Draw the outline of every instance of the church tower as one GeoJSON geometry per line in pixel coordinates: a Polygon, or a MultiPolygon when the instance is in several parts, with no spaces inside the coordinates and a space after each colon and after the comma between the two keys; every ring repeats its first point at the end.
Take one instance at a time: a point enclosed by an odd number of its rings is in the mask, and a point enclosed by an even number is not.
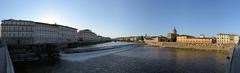
{"type": "Polygon", "coordinates": [[[169,42],[176,42],[177,40],[177,34],[178,36],[176,28],[174,27],[172,31],[173,32],[171,32],[167,34],[167,38],[169,39],[169,42]]]}
{"type": "Polygon", "coordinates": [[[177,35],[177,31],[175,27],[175,25],[172,31],[173,34],[177,35]]]}

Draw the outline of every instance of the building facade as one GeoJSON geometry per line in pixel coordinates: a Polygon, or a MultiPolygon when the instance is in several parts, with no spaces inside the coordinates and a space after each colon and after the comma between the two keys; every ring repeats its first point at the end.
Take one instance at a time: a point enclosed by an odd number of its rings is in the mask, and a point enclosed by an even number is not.
{"type": "Polygon", "coordinates": [[[167,42],[168,40],[168,38],[163,36],[154,36],[152,37],[146,37],[144,38],[144,42],[147,42],[145,43],[150,42],[167,42]]]}
{"type": "Polygon", "coordinates": [[[234,38],[235,44],[238,44],[240,40],[240,36],[235,36],[234,38]]]}
{"type": "Polygon", "coordinates": [[[86,29],[84,30],[80,30],[78,33],[78,40],[81,41],[94,41],[98,40],[98,35],[91,31],[92,30],[86,29]]]}
{"type": "Polygon", "coordinates": [[[18,20],[11,19],[7,20],[2,20],[1,27],[1,36],[4,42],[8,44],[28,45],[33,44],[38,44],[55,43],[72,43],[77,41],[77,29],[75,28],[70,27],[56,24],[50,24],[38,22],[23,20],[18,20]]]}
{"type": "Polygon", "coordinates": [[[184,43],[204,43],[209,44],[214,43],[214,39],[212,38],[206,38],[208,37],[201,38],[187,35],[180,35],[178,36],[177,37],[177,42],[184,43]]]}
{"type": "Polygon", "coordinates": [[[88,29],[84,29],[86,30],[80,30],[78,33],[78,41],[82,42],[80,41],[94,42],[104,41],[108,41],[112,38],[99,36],[97,34],[88,29]]]}
{"type": "Polygon", "coordinates": [[[217,37],[217,43],[220,44],[234,44],[238,42],[239,40],[239,36],[234,34],[225,34],[219,33],[221,34],[217,34],[216,39],[217,37]]]}

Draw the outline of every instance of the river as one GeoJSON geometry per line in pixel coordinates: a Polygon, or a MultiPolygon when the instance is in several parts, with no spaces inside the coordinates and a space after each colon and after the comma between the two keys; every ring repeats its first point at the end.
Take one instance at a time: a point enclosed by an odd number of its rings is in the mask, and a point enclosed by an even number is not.
{"type": "MultiPolygon", "coordinates": [[[[87,54],[81,55],[83,54],[78,54],[63,56],[61,56],[59,61],[58,62],[53,64],[38,62],[36,62],[20,64],[15,65],[15,72],[18,73],[73,73],[224,73],[225,65],[227,54],[225,54],[214,52],[200,51],[186,50],[170,48],[151,47],[146,45],[138,45],[137,48],[135,43],[134,47],[128,46],[117,48],[110,50],[106,50],[103,52],[87,54]],[[87,58],[83,60],[81,58],[85,57],[89,57],[88,56],[92,58],[87,58]]],[[[94,46],[88,46],[90,47],[100,47],[118,45],[128,44],[130,43],[122,42],[109,42],[111,43],[98,44],[94,46]]]]}

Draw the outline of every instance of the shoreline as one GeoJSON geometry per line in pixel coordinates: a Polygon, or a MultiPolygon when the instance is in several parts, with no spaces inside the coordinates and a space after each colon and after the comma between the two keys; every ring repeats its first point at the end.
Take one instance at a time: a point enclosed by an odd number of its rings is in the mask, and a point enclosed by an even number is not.
{"type": "Polygon", "coordinates": [[[220,50],[212,49],[210,50],[204,49],[190,48],[184,48],[170,47],[164,47],[153,45],[146,45],[152,47],[165,48],[171,49],[182,50],[196,51],[210,52],[215,52],[225,54],[229,54],[229,51],[227,50],[220,50]]]}
{"type": "Polygon", "coordinates": [[[206,46],[202,47],[204,46],[190,46],[192,47],[186,46],[178,46],[180,45],[176,46],[163,45],[165,46],[162,45],[154,44],[145,43],[146,45],[152,47],[167,48],[175,49],[184,50],[199,51],[214,52],[226,54],[229,54],[230,48],[223,48],[214,46],[214,48],[210,47],[212,48],[203,48],[206,46]]]}
{"type": "Polygon", "coordinates": [[[214,52],[226,54],[229,54],[229,51],[225,50],[218,50],[214,49],[210,50],[204,49],[190,48],[180,48],[170,47],[166,47],[168,48],[172,48],[182,50],[186,50],[197,51],[201,51],[210,52],[214,52]]]}

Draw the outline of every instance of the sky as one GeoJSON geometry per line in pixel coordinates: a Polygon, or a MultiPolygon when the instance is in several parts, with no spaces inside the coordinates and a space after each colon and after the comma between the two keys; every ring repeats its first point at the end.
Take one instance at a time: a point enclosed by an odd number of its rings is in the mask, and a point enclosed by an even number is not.
{"type": "Polygon", "coordinates": [[[76,28],[80,30],[85,29],[89,29],[98,34],[103,36],[110,37],[133,36],[142,35],[165,35],[172,30],[175,26],[179,34],[187,34],[196,36],[201,34],[205,34],[207,36],[214,36],[218,33],[229,33],[240,34],[239,27],[240,29],[240,0],[0,0],[0,20],[9,19],[25,20],[29,20],[48,23],[55,23],[72,27],[76,28]]]}

